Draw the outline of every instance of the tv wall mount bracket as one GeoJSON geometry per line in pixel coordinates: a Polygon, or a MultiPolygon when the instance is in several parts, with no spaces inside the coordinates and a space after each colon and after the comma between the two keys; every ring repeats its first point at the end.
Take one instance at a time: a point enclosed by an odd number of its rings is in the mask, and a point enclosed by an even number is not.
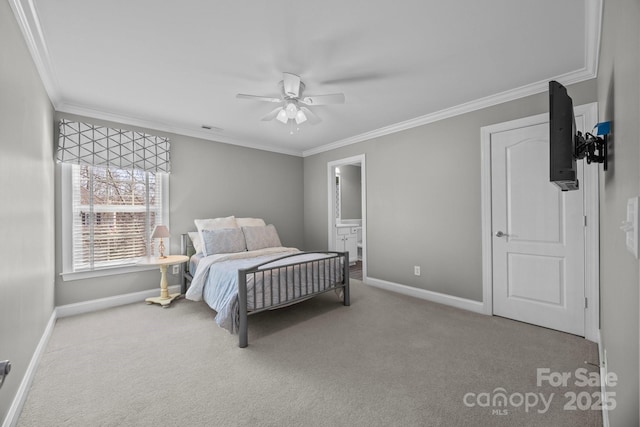
{"type": "Polygon", "coordinates": [[[587,164],[596,163],[603,163],[603,168],[605,172],[608,168],[608,157],[607,150],[608,136],[610,133],[610,126],[611,122],[598,123],[594,128],[595,134],[587,132],[583,135],[581,132],[577,132],[576,136],[575,153],[575,157],[577,160],[586,159],[587,164]]]}

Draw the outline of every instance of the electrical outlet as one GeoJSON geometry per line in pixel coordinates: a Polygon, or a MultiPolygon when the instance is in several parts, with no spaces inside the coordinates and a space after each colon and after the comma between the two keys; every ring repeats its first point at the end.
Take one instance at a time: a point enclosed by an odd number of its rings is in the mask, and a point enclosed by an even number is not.
{"type": "Polygon", "coordinates": [[[180,265],[175,265],[174,264],[172,273],[175,275],[179,274],[180,272],[180,265]]]}
{"type": "Polygon", "coordinates": [[[414,274],[415,276],[419,276],[421,275],[421,271],[420,266],[414,266],[414,274]]]}

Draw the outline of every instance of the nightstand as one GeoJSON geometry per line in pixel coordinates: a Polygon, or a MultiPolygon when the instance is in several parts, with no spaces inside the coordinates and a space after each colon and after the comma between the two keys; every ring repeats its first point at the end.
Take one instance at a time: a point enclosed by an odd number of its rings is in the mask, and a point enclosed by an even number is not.
{"type": "Polygon", "coordinates": [[[164,308],[168,308],[171,302],[175,299],[180,297],[181,293],[169,294],[168,291],[168,286],[166,274],[168,265],[182,264],[188,261],[189,257],[185,255],[170,255],[163,258],[144,258],[138,263],[141,265],[159,265],[161,272],[161,281],[160,286],[161,292],[159,297],[151,297],[144,300],[149,304],[153,304],[154,303],[159,304],[164,308]]]}

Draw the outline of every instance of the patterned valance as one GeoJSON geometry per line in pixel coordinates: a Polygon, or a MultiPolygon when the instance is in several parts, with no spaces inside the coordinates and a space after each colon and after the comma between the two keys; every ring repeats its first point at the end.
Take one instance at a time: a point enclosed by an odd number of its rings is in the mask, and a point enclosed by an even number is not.
{"type": "Polygon", "coordinates": [[[97,166],[108,166],[120,169],[136,169],[154,172],[170,173],[170,146],[168,138],[150,135],[140,132],[122,130],[62,119],[59,125],[60,134],[57,155],[57,161],[67,163],[87,164],[97,166]]]}

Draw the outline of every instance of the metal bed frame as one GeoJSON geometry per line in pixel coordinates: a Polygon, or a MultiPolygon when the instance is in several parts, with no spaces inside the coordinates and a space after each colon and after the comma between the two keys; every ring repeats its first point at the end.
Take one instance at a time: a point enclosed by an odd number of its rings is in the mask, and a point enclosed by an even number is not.
{"type": "MultiPolygon", "coordinates": [[[[350,306],[349,273],[349,252],[319,251],[290,254],[258,264],[252,267],[238,270],[239,343],[239,347],[243,348],[248,346],[248,316],[262,312],[288,306],[326,292],[343,290],[343,306],[350,306]],[[331,255],[327,257],[312,260],[288,263],[271,267],[264,266],[283,260],[303,254],[315,254],[331,255]],[[257,291],[255,284],[252,291],[254,307],[258,305],[257,297],[261,303],[259,308],[249,308],[247,283],[251,277],[254,284],[261,283],[261,292],[257,291]],[[264,297],[268,288],[270,298],[264,297]],[[277,293],[277,302],[272,301],[277,293]],[[342,277],[338,274],[342,269],[342,277]]],[[[185,293],[193,278],[192,274],[189,270],[189,263],[181,264],[181,293],[185,293]]],[[[190,257],[196,252],[187,233],[181,234],[181,253],[190,257]]]]}

